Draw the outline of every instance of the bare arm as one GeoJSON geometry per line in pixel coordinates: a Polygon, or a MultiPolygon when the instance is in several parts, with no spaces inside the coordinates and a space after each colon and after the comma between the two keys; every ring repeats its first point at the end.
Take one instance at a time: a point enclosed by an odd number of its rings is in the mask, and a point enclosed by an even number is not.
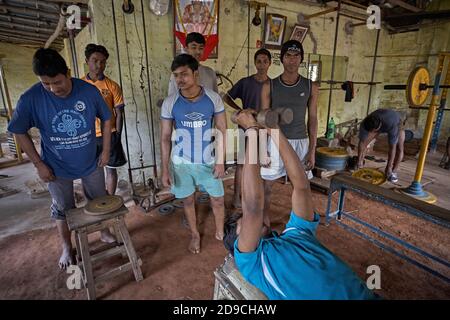
{"type": "Polygon", "coordinates": [[[373,139],[377,137],[378,135],[378,133],[377,132],[371,133],[373,132],[369,132],[367,138],[364,140],[360,140],[358,144],[358,167],[362,167],[363,163],[363,160],[365,156],[367,151],[367,147],[373,139]]]}
{"type": "Polygon", "coordinates": [[[233,109],[240,110],[241,110],[241,109],[228,94],[225,94],[223,97],[223,101],[233,108],[233,109]]]}
{"type": "Polygon", "coordinates": [[[317,143],[318,120],[317,113],[317,105],[319,94],[319,86],[315,83],[312,84],[311,96],[308,103],[308,129],[309,145],[308,154],[306,158],[306,167],[310,170],[314,168],[315,164],[315,151],[317,143]]]}
{"type": "Polygon", "coordinates": [[[170,186],[169,163],[172,144],[171,143],[172,128],[173,122],[172,120],[161,119],[161,156],[162,178],[162,182],[165,187],[170,186]]]}
{"type": "Polygon", "coordinates": [[[115,107],[116,115],[116,129],[118,133],[121,133],[123,128],[123,122],[124,118],[123,115],[124,111],[123,106],[122,107],[116,108],[115,107]]]}
{"type": "Polygon", "coordinates": [[[257,247],[261,237],[261,232],[263,225],[264,191],[263,182],[260,175],[260,168],[259,164],[250,164],[249,161],[251,152],[255,152],[258,132],[254,128],[247,131],[249,135],[246,147],[246,157],[242,174],[242,206],[243,216],[241,222],[241,230],[239,235],[238,244],[239,251],[244,252],[253,252],[257,247]]]}
{"type": "Polygon", "coordinates": [[[271,105],[270,92],[270,81],[268,81],[264,83],[261,91],[261,103],[260,110],[263,110],[270,109],[271,105]]]}
{"type": "Polygon", "coordinates": [[[222,137],[221,141],[215,141],[221,144],[219,148],[218,149],[219,152],[216,156],[216,163],[223,164],[224,164],[225,159],[226,147],[226,134],[227,126],[226,113],[222,112],[217,114],[214,117],[214,122],[216,127],[221,133],[222,137]]]}
{"type": "Polygon", "coordinates": [[[22,149],[27,155],[37,169],[39,177],[45,182],[53,181],[55,178],[52,171],[41,159],[28,133],[23,134],[15,134],[18,143],[22,149]]]}
{"type": "Polygon", "coordinates": [[[98,165],[99,167],[103,167],[107,165],[109,161],[110,156],[111,140],[111,119],[104,121],[101,122],[102,129],[101,127],[102,133],[102,153],[98,161],[98,165]]]}
{"type": "Polygon", "coordinates": [[[293,186],[292,201],[292,209],[297,216],[309,221],[313,221],[314,217],[314,211],[309,183],[305,172],[296,153],[288,142],[288,141],[281,131],[276,129],[268,129],[274,143],[278,146],[280,154],[286,169],[287,174],[293,186]]]}

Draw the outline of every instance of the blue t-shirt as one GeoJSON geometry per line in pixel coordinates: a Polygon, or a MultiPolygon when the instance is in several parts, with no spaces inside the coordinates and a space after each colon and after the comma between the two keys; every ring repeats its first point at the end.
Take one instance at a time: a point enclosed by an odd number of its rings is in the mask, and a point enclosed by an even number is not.
{"type": "Polygon", "coordinates": [[[320,217],[316,213],[313,222],[307,221],[297,216],[292,211],[290,219],[282,235],[262,239],[254,252],[241,253],[238,248],[238,238],[235,243],[234,255],[236,266],[244,278],[260,290],[270,299],[280,300],[285,299],[292,300],[296,299],[315,300],[374,299],[377,298],[350,268],[341,260],[321,244],[315,236],[320,217]]]}
{"type": "Polygon", "coordinates": [[[265,82],[261,82],[256,80],[254,75],[240,79],[228,92],[228,95],[234,100],[238,98],[242,100],[243,109],[250,108],[259,111],[261,102],[261,94],[262,88],[265,82]]]}
{"type": "Polygon", "coordinates": [[[75,179],[87,176],[97,168],[95,130],[96,117],[104,121],[111,119],[111,113],[97,88],[80,79],[72,78],[72,90],[68,97],[61,98],[46,90],[41,83],[37,83],[25,92],[20,98],[8,127],[8,131],[18,134],[25,134],[30,128],[35,127],[39,129],[41,137],[41,160],[52,169],[55,176],[59,177],[75,179]]]}
{"type": "Polygon", "coordinates": [[[214,116],[225,111],[224,105],[220,96],[213,91],[203,87],[203,92],[197,100],[193,102],[185,98],[178,92],[166,98],[163,103],[161,113],[161,119],[170,120],[174,121],[176,131],[175,145],[172,151],[172,161],[182,161],[190,163],[203,164],[210,164],[214,162],[212,138],[212,127],[214,116]]]}

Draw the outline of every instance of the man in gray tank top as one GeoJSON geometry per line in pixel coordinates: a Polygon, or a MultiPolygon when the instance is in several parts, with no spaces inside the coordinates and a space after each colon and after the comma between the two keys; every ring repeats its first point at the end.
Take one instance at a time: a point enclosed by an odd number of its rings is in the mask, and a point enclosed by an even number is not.
{"type": "MultiPolygon", "coordinates": [[[[261,109],[267,109],[288,108],[292,110],[294,115],[293,120],[290,124],[280,126],[280,130],[284,134],[302,162],[309,180],[312,178],[311,168],[313,170],[315,163],[315,151],[317,139],[317,130],[318,126],[317,115],[317,104],[319,91],[319,87],[310,80],[301,76],[298,71],[301,63],[304,57],[304,51],[301,43],[295,40],[289,40],[282,45],[280,58],[285,70],[281,75],[263,86],[261,100],[261,109]],[[306,124],[305,118],[307,112],[308,114],[308,120],[306,124]]],[[[269,213],[271,191],[274,181],[279,178],[286,175],[286,171],[278,150],[269,140],[268,150],[270,155],[270,164],[266,167],[261,168],[261,175],[264,180],[265,192],[264,217],[264,222],[266,226],[270,227],[269,213]]]]}

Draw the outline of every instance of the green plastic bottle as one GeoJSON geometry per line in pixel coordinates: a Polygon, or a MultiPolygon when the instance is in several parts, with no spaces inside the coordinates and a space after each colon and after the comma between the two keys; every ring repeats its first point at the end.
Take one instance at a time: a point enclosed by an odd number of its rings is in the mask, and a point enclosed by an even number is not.
{"type": "Polygon", "coordinates": [[[330,140],[334,139],[335,135],[335,123],[333,117],[330,118],[327,128],[327,133],[326,137],[329,141],[330,140]]]}

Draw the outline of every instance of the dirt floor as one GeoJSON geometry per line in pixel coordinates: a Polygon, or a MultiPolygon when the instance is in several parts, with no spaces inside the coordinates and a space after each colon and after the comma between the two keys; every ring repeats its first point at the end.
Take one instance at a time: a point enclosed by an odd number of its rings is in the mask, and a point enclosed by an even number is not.
{"type": "MultiPolygon", "coordinates": [[[[202,299],[213,299],[214,278],[213,271],[223,262],[226,252],[222,244],[214,238],[214,226],[213,217],[208,204],[199,204],[198,208],[202,241],[202,252],[198,255],[190,254],[187,249],[189,238],[188,230],[182,225],[182,209],[178,209],[170,215],[162,216],[156,211],[146,214],[136,207],[131,207],[126,220],[135,248],[143,263],[142,268],[144,279],[140,284],[135,282],[131,272],[97,286],[98,299],[174,299],[179,300],[202,299]]],[[[33,231],[11,236],[0,240],[0,299],[86,299],[85,290],[68,290],[66,286],[67,274],[56,267],[60,252],[55,228],[33,231]]],[[[450,285],[395,256],[380,249],[368,241],[350,233],[334,223],[326,227],[323,220],[318,230],[318,237],[327,247],[350,265],[363,279],[367,279],[367,266],[378,265],[381,270],[381,290],[376,291],[386,299],[450,299],[450,285]]],[[[387,231],[391,231],[448,261],[450,260],[450,242],[449,231],[439,227],[433,227],[421,220],[349,193],[346,203],[346,209],[361,217],[367,218],[387,231]]],[[[272,210],[273,227],[281,232],[290,212],[290,185],[276,184],[274,191],[277,196],[273,197],[272,210]]],[[[313,192],[314,202],[323,219],[327,198],[324,194],[313,192]]],[[[226,206],[230,207],[233,179],[226,180],[226,206]]],[[[109,267],[123,261],[119,258],[111,258],[109,267]]],[[[98,235],[94,234],[90,241],[94,247],[98,243],[98,235]]],[[[105,264],[94,268],[94,272],[106,271],[105,264]]],[[[441,271],[449,278],[447,269],[441,271]]],[[[231,214],[232,210],[227,210],[227,214],[231,214]]]]}

